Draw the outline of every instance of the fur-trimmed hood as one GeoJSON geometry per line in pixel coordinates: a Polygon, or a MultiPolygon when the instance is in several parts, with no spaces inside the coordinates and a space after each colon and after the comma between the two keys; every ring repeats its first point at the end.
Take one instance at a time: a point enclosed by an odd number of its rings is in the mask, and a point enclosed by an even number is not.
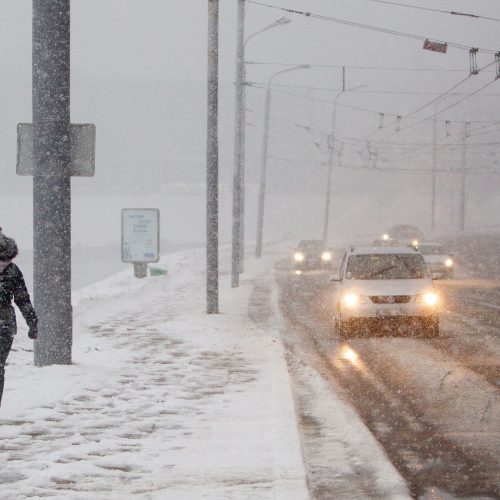
{"type": "Polygon", "coordinates": [[[0,261],[9,261],[18,255],[18,250],[16,242],[11,238],[7,237],[2,233],[0,228],[0,261]]]}

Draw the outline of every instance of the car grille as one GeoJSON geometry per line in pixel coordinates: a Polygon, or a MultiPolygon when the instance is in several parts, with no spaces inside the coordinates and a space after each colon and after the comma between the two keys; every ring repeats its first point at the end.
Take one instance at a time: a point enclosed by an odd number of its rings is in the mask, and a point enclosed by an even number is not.
{"type": "Polygon", "coordinates": [[[398,304],[407,303],[411,301],[412,296],[404,295],[397,295],[395,296],[370,296],[371,301],[376,304],[391,304],[395,303],[398,304]]]}

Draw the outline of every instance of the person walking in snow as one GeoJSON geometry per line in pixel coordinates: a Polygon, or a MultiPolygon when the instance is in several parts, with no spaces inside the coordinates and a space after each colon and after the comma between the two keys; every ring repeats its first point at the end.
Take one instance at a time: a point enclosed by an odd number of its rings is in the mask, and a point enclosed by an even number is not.
{"type": "Polygon", "coordinates": [[[23,276],[19,268],[11,261],[17,256],[18,252],[17,246],[14,239],[4,236],[0,227],[0,406],[2,397],[4,385],[5,364],[11,348],[14,336],[17,330],[15,311],[11,303],[13,299],[20,310],[29,328],[28,335],[30,339],[36,339],[38,335],[38,319],[30,299],[23,276]]]}

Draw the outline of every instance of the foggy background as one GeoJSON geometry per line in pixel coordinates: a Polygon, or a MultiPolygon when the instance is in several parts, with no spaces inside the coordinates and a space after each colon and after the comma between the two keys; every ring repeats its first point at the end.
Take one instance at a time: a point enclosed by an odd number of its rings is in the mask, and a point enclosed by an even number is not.
{"type": "MultiPolygon", "coordinates": [[[[336,137],[344,144],[336,143],[336,153],[342,151],[334,173],[330,234],[333,241],[358,234],[376,235],[394,223],[415,223],[425,231],[430,227],[431,147],[404,146],[401,143],[432,143],[432,121],[395,133],[394,124],[371,136],[369,140],[387,140],[387,143],[368,145],[366,137],[377,130],[382,112],[385,126],[395,119],[389,115],[406,115],[469,75],[469,52],[449,47],[446,55],[423,50],[421,42],[287,13],[292,22],[257,36],[247,44],[246,60],[266,64],[247,64],[247,148],[246,148],[247,210],[245,220],[247,242],[254,241],[265,87],[270,75],[286,67],[283,64],[311,64],[337,67],[312,68],[288,73],[275,79],[272,99],[265,240],[321,237],[327,168],[327,138],[331,128],[333,101],[342,88],[342,66],[346,66],[346,90],[355,87],[338,98],[336,137]],[[388,70],[391,68],[447,69],[449,72],[388,70]]],[[[90,179],[73,178],[73,246],[78,253],[90,247],[106,250],[119,267],[120,210],[125,207],[158,207],[161,211],[162,238],[169,246],[201,245],[205,240],[206,55],[207,3],[200,0],[72,0],[72,123],[96,123],[96,176],[90,179]]],[[[467,165],[467,227],[493,226],[499,223],[498,135],[500,129],[498,82],[438,117],[438,143],[447,141],[457,145],[438,148],[437,228],[441,233],[455,230],[458,223],[459,170],[461,166],[463,125],[452,121],[471,120],[471,129],[485,125],[485,120],[499,120],[499,126],[488,126],[480,136],[468,138],[467,165]],[[446,138],[445,120],[451,120],[450,137],[446,138]]],[[[31,122],[31,0],[0,0],[0,224],[7,234],[14,235],[26,256],[32,247],[32,179],[16,177],[16,123],[31,122]]],[[[270,0],[269,3],[430,37],[429,38],[500,51],[500,34],[496,22],[439,14],[360,0],[270,0]]],[[[236,0],[220,0],[220,237],[222,242],[229,242],[231,232],[236,0]]],[[[412,5],[477,13],[500,18],[500,6],[497,0],[413,1],[412,5]]],[[[249,3],[246,22],[246,37],[279,18],[285,13],[249,3]]],[[[460,93],[470,93],[495,79],[495,65],[471,78],[455,90],[460,93]]],[[[479,68],[495,61],[493,54],[478,53],[479,68]]],[[[446,107],[464,96],[447,96],[438,107],[446,107]]],[[[421,117],[433,115],[433,104],[416,114],[421,117]]],[[[402,129],[416,121],[401,120],[402,129]]]]}

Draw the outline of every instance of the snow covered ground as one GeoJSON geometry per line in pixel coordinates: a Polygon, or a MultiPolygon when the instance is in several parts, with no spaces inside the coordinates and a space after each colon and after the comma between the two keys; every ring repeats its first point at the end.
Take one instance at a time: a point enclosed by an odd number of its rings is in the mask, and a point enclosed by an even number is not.
{"type": "MultiPolygon", "coordinates": [[[[303,499],[309,495],[290,380],[280,338],[281,323],[277,306],[272,259],[248,265],[240,289],[231,289],[227,269],[221,269],[221,315],[205,315],[204,268],[205,257],[203,250],[188,250],[164,257],[159,264],[168,269],[168,276],[133,279],[131,269],[75,293],[74,365],[37,368],[32,366],[32,346],[21,326],[8,362],[3,405],[0,411],[0,499],[43,497],[67,498],[257,498],[303,499]],[[259,303],[257,290],[264,285],[270,287],[271,299],[259,303]]],[[[368,431],[361,442],[358,435],[361,424],[339,398],[334,398],[334,407],[325,408],[335,419],[331,427],[345,454],[369,460],[366,450],[374,450],[374,465],[388,481],[401,481],[368,431]]],[[[338,475],[347,474],[345,464],[339,462],[338,475]]],[[[222,255],[223,266],[227,266],[228,255],[222,255]]]]}

